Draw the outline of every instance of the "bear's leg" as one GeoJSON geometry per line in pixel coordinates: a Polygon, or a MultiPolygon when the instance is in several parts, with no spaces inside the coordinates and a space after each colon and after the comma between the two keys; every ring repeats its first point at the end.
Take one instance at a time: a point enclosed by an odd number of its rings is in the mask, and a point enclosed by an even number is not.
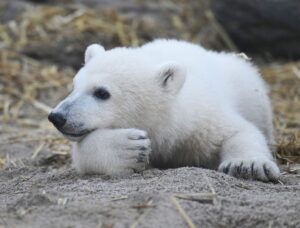
{"type": "Polygon", "coordinates": [[[74,145],[72,156],[74,165],[79,173],[92,173],[97,174],[120,175],[126,175],[138,171],[144,170],[148,162],[148,156],[151,151],[151,144],[146,132],[135,129],[99,129],[92,132],[79,142],[74,145]]]}
{"type": "Polygon", "coordinates": [[[277,180],[280,174],[280,170],[274,161],[270,150],[267,145],[266,139],[256,126],[247,121],[237,117],[234,124],[235,128],[234,133],[223,142],[221,154],[221,163],[219,166],[218,170],[227,174],[237,177],[248,179],[254,179],[264,181],[273,181],[277,180]]]}

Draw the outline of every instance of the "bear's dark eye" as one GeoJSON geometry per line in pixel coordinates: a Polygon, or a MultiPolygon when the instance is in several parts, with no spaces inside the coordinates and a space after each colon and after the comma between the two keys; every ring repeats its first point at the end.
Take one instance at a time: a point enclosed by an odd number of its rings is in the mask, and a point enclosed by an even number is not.
{"type": "Polygon", "coordinates": [[[104,100],[108,100],[106,99],[110,98],[110,93],[104,88],[99,88],[94,91],[93,96],[99,99],[104,100]]]}

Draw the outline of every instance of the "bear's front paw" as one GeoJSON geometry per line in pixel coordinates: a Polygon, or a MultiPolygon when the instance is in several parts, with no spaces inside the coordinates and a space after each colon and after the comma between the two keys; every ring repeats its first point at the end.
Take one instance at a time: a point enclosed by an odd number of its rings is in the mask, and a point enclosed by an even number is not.
{"type": "Polygon", "coordinates": [[[253,179],[263,181],[277,181],[280,175],[280,171],[277,165],[272,161],[268,159],[264,158],[262,159],[236,159],[226,160],[221,163],[218,169],[220,171],[233,176],[246,179],[253,179]]]}
{"type": "Polygon", "coordinates": [[[135,172],[140,172],[147,168],[147,166],[149,163],[149,155],[151,151],[151,143],[148,137],[146,132],[141,130],[135,129],[123,129],[119,132],[121,133],[117,144],[118,150],[117,148],[118,153],[117,155],[121,163],[122,168],[125,170],[131,170],[135,172]]]}

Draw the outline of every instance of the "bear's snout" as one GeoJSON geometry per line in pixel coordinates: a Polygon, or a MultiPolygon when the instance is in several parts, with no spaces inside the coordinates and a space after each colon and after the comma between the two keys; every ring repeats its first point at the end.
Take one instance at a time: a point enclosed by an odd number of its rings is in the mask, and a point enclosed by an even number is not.
{"type": "Polygon", "coordinates": [[[61,129],[65,124],[66,123],[66,119],[63,114],[59,113],[57,113],[51,112],[48,116],[48,120],[53,123],[53,124],[57,129],[61,129]]]}

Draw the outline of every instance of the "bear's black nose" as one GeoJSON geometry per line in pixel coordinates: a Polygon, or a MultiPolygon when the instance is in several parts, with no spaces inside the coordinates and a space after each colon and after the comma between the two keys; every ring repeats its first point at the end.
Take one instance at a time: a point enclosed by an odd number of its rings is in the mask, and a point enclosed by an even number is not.
{"type": "Polygon", "coordinates": [[[66,122],[66,118],[61,114],[59,113],[55,113],[51,112],[48,116],[48,120],[53,123],[55,127],[59,129],[63,127],[66,122]]]}

